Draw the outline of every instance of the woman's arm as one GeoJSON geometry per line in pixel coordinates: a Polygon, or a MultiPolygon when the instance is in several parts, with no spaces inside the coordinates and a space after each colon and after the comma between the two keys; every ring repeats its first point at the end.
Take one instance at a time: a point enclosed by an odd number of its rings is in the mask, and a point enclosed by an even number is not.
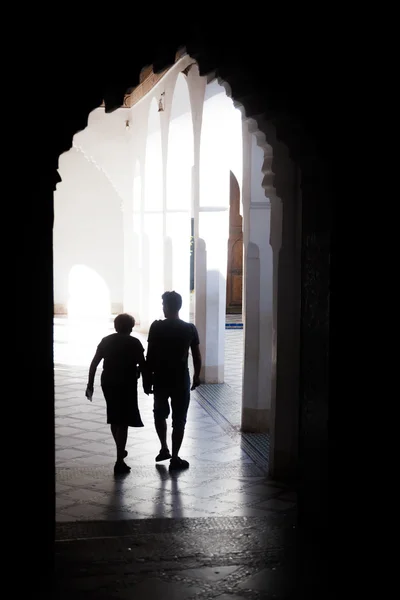
{"type": "Polygon", "coordinates": [[[86,390],[86,398],[93,394],[95,374],[96,374],[97,367],[103,358],[102,352],[98,347],[90,365],[88,378],[88,382],[86,390]],[[88,392],[90,393],[88,396],[88,392]]]}

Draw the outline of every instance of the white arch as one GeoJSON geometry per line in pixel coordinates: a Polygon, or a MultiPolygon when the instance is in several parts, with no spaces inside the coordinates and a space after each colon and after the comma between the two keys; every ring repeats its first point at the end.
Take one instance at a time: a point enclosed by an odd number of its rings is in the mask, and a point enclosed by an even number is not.
{"type": "Polygon", "coordinates": [[[224,363],[226,295],[227,257],[230,194],[230,171],[234,173],[241,190],[243,147],[241,113],[235,109],[231,100],[227,97],[224,89],[215,81],[206,88],[200,144],[200,198],[198,231],[200,240],[205,242],[196,247],[196,324],[201,331],[203,341],[202,352],[204,356],[204,373],[205,381],[211,383],[220,383],[224,381],[224,363]],[[201,247],[205,254],[201,257],[201,247]]]}
{"type": "Polygon", "coordinates": [[[184,320],[189,320],[190,316],[190,251],[191,217],[193,209],[192,178],[194,159],[194,143],[192,113],[188,86],[185,77],[180,73],[177,78],[172,99],[171,114],[168,136],[168,152],[167,169],[165,234],[166,238],[165,251],[165,288],[177,290],[182,296],[183,300],[181,315],[184,320]]]}
{"type": "Polygon", "coordinates": [[[142,209],[142,185],[140,167],[140,163],[138,159],[134,163],[133,173],[132,190],[132,195],[129,204],[127,204],[124,216],[124,311],[133,315],[138,325],[140,324],[140,311],[142,290],[141,279],[141,260],[142,250],[141,245],[142,209]]]}
{"type": "MultiPolygon", "coordinates": [[[[108,312],[121,310],[123,299],[123,223],[120,199],[103,171],[96,169],[94,164],[88,161],[86,157],[75,149],[71,149],[60,161],[62,180],[54,195],[54,221],[53,240],[54,262],[54,293],[55,311],[63,313],[71,313],[71,306],[68,311],[68,280],[70,269],[76,264],[86,265],[92,268],[106,280],[110,291],[111,301],[108,312]]],[[[91,294],[89,289],[88,295],[93,305],[93,311],[89,310],[87,300],[82,296],[82,308],[86,306],[87,317],[94,315],[99,308],[96,296],[91,294]]],[[[74,313],[78,310],[75,300],[72,303],[74,313]]]]}
{"type": "Polygon", "coordinates": [[[141,327],[146,330],[153,320],[162,317],[162,309],[161,296],[164,290],[164,219],[163,210],[164,206],[163,191],[163,167],[162,144],[160,116],[157,102],[154,97],[150,105],[148,119],[148,133],[146,141],[145,162],[144,199],[143,227],[141,244],[142,256],[142,292],[140,313],[141,317],[141,327]]]}

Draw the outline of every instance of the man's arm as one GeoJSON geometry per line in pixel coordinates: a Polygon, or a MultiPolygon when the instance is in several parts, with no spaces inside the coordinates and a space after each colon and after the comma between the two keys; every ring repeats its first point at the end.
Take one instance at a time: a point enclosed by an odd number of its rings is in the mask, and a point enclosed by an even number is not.
{"type": "Polygon", "coordinates": [[[191,389],[193,390],[200,385],[200,374],[202,363],[202,359],[199,344],[192,344],[191,349],[192,356],[194,368],[193,383],[191,389]]]}
{"type": "Polygon", "coordinates": [[[200,351],[199,338],[197,330],[195,326],[193,326],[194,332],[193,339],[191,345],[191,350],[194,368],[193,383],[191,389],[193,390],[200,385],[200,375],[202,363],[202,359],[200,351]]]}
{"type": "Polygon", "coordinates": [[[87,398],[91,400],[93,394],[95,374],[96,374],[97,367],[100,362],[103,358],[101,350],[98,347],[90,365],[88,378],[88,382],[85,394],[87,398]]]}
{"type": "Polygon", "coordinates": [[[146,395],[149,395],[151,392],[151,375],[149,371],[149,367],[144,357],[144,351],[143,350],[143,354],[140,355],[139,363],[138,361],[140,371],[142,375],[142,379],[143,389],[146,395]]]}

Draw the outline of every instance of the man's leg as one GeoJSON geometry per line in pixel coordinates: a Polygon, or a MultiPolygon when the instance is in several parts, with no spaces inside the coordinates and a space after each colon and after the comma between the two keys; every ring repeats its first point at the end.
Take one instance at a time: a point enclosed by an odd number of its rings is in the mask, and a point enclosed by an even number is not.
{"type": "Polygon", "coordinates": [[[185,426],[181,424],[177,426],[174,426],[172,434],[172,458],[177,458],[183,441],[185,426]]]}
{"type": "Polygon", "coordinates": [[[163,419],[159,418],[155,418],[155,428],[161,444],[161,450],[165,450],[166,448],[168,451],[167,436],[167,422],[165,418],[163,419]]]}
{"type": "Polygon", "coordinates": [[[179,457],[179,452],[183,441],[188,410],[190,399],[190,380],[188,375],[183,386],[174,391],[171,397],[172,411],[172,425],[173,429],[172,436],[172,456],[170,466],[172,468],[189,468],[189,462],[180,458],[179,457]]]}
{"type": "Polygon", "coordinates": [[[170,411],[168,399],[169,397],[165,390],[158,390],[155,387],[154,392],[154,410],[153,408],[155,428],[161,444],[161,449],[155,460],[157,462],[171,458],[171,456],[167,442],[167,419],[170,411]]]}

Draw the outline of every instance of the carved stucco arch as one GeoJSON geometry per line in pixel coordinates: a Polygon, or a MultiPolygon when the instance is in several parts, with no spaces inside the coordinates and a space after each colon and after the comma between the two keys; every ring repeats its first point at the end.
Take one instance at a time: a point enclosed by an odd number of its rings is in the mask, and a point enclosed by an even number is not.
{"type": "Polygon", "coordinates": [[[120,203],[120,207],[122,211],[123,205],[123,198],[121,194],[110,175],[108,173],[102,166],[98,164],[96,160],[81,147],[73,142],[71,149],[61,154],[59,158],[58,175],[60,175],[60,180],[57,184],[62,183],[61,175],[59,173],[60,168],[60,161],[64,160],[62,158],[67,156],[68,152],[75,150],[78,154],[82,155],[84,159],[103,175],[110,185],[116,194],[119,199],[120,203]]]}
{"type": "MultiPolygon", "coordinates": [[[[289,147],[279,140],[276,127],[265,113],[258,115],[253,115],[246,107],[252,98],[241,98],[232,90],[228,75],[221,76],[213,69],[201,73],[202,64],[209,64],[209,57],[202,57],[201,51],[188,57],[188,65],[182,70],[188,72],[193,63],[197,63],[200,71],[200,75],[206,77],[209,83],[215,79],[225,88],[228,96],[233,100],[234,104],[242,113],[244,120],[249,123],[249,130],[256,135],[258,144],[264,151],[265,158],[263,168],[264,179],[263,186],[266,191],[266,196],[271,199],[278,198],[283,201],[285,197],[285,182],[277,175],[276,168],[279,160],[291,161],[289,153],[289,147]]],[[[138,86],[129,86],[121,98],[119,105],[105,101],[106,112],[111,112],[123,106],[125,97],[138,86]]],[[[74,130],[70,132],[71,142],[60,151],[60,155],[71,148],[73,136],[88,125],[90,110],[84,122],[74,130]]],[[[176,60],[181,59],[187,53],[181,49],[176,52],[176,60]]],[[[176,71],[176,76],[171,79],[173,88],[180,71],[176,71]]],[[[142,70],[152,68],[145,65],[142,70]]],[[[93,105],[92,110],[96,109],[97,105],[93,105]]],[[[167,71],[164,67],[162,75],[167,71]]],[[[156,83],[162,81],[162,76],[156,83]]],[[[59,173],[57,177],[60,182],[59,173]]],[[[274,112],[272,116],[277,116],[274,112]]]]}

